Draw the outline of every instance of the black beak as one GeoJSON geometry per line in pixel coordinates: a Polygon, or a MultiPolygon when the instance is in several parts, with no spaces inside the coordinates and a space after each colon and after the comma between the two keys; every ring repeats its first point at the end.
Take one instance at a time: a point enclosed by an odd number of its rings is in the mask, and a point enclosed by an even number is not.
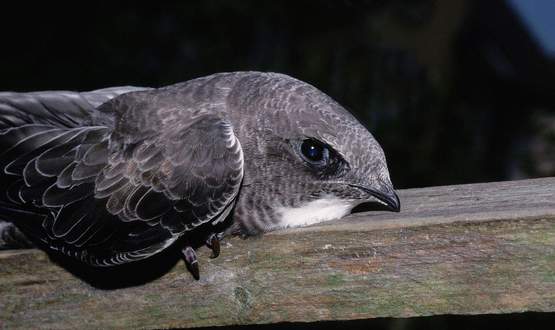
{"type": "Polygon", "coordinates": [[[386,204],[390,211],[396,212],[400,212],[400,201],[398,195],[393,191],[390,193],[384,193],[376,191],[374,191],[370,194],[375,197],[382,202],[386,204]]]}
{"type": "Polygon", "coordinates": [[[381,202],[384,203],[388,210],[395,212],[400,212],[400,201],[398,195],[392,190],[387,190],[386,192],[368,188],[356,185],[350,185],[362,190],[368,193],[377,199],[381,202]]]}

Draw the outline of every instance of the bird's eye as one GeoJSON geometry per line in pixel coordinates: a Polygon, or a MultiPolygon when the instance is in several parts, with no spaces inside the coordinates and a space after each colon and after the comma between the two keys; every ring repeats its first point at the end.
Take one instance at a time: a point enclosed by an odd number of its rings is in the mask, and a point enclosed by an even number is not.
{"type": "Polygon", "coordinates": [[[311,139],[307,139],[302,142],[301,147],[301,152],[307,161],[314,163],[326,162],[329,156],[329,151],[327,147],[318,141],[316,141],[311,139]]]}

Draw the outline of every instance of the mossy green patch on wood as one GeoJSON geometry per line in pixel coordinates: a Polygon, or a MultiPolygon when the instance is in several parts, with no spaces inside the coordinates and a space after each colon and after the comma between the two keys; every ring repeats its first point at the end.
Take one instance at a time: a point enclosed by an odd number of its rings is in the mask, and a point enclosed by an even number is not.
{"type": "Polygon", "coordinates": [[[344,282],[344,276],[341,274],[332,274],[327,276],[327,285],[333,287],[341,286],[344,282]]]}

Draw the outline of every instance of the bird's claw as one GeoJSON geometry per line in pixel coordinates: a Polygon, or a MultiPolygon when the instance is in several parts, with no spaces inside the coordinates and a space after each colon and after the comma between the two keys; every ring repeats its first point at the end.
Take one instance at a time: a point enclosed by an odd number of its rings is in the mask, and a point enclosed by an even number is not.
{"type": "Polygon", "coordinates": [[[206,242],[207,247],[211,249],[212,251],[210,258],[216,258],[219,256],[220,252],[220,239],[217,234],[212,233],[209,237],[206,242]]]}
{"type": "MultiPolygon", "coordinates": [[[[182,249],[182,254],[187,268],[192,275],[196,280],[200,280],[198,261],[195,250],[191,246],[187,246],[182,249]]],[[[221,235],[213,233],[208,238],[206,241],[206,245],[212,250],[211,258],[215,258],[219,256],[220,252],[220,243],[221,235]]]]}
{"type": "Polygon", "coordinates": [[[198,262],[196,254],[193,248],[189,246],[186,246],[182,251],[182,252],[184,259],[187,268],[195,279],[195,280],[199,280],[200,279],[198,262]]]}

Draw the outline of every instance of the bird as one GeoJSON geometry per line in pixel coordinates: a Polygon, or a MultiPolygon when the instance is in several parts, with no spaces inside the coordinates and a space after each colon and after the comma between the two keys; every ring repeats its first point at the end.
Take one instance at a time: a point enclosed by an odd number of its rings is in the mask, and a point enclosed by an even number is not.
{"type": "Polygon", "coordinates": [[[379,203],[391,211],[400,212],[400,202],[391,181],[383,150],[371,133],[347,110],[314,86],[284,74],[265,72],[246,71],[218,73],[159,88],[124,86],[85,92],[57,91],[0,93],[0,181],[4,190],[0,195],[0,220],[12,223],[41,248],[68,256],[93,267],[111,267],[149,258],[176,244],[187,267],[195,279],[200,279],[196,250],[204,245],[212,249],[212,258],[220,255],[220,240],[229,235],[253,236],[284,228],[299,227],[342,218],[360,204],[379,203]]]}

